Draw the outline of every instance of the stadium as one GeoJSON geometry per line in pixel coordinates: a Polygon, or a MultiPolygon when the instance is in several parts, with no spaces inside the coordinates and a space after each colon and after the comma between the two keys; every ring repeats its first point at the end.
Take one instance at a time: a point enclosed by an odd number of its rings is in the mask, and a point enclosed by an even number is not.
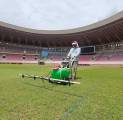
{"type": "Polygon", "coordinates": [[[5,21],[0,21],[0,109],[0,119],[4,120],[61,120],[122,120],[123,118],[123,60],[123,10],[113,15],[97,22],[82,27],[78,27],[69,29],[51,30],[42,30],[25,27],[12,24],[5,21]],[[67,55],[72,46],[72,41],[77,41],[81,50],[78,65],[76,82],[80,82],[80,84],[65,85],[63,84],[56,84],[45,81],[38,79],[35,80],[35,76],[47,76],[52,69],[54,69],[55,65],[59,65],[67,55]],[[24,80],[19,74],[25,74],[34,75],[34,79],[25,77],[24,80]]]}

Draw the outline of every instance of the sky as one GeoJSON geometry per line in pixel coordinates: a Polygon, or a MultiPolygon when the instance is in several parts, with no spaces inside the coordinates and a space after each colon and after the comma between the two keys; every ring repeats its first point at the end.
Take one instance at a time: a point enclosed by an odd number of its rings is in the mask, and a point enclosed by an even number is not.
{"type": "Polygon", "coordinates": [[[6,22],[11,24],[28,28],[36,29],[41,30],[62,30],[71,29],[79,27],[81,27],[95,23],[99,21],[107,18],[123,10],[123,0],[0,0],[0,21],[6,22]]]}

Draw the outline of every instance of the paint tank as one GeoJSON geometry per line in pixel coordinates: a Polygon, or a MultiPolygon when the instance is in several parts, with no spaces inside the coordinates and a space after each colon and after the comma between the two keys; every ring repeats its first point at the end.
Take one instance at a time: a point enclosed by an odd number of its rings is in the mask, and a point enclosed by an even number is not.
{"type": "Polygon", "coordinates": [[[61,79],[64,80],[69,78],[70,76],[70,69],[68,68],[62,68],[55,70],[54,68],[51,72],[51,78],[57,79],[61,79]]]}

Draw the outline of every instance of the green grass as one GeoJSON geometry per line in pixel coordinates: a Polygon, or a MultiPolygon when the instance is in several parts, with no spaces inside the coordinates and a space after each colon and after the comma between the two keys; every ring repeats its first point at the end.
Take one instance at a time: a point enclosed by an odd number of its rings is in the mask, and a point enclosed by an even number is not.
{"type": "Polygon", "coordinates": [[[43,83],[43,82],[39,80],[33,81],[35,80],[25,78],[23,79],[17,75],[20,73],[26,73],[38,75],[47,74],[52,65],[38,66],[40,65],[22,65],[0,64],[0,120],[122,120],[123,118],[123,68],[117,67],[79,67],[78,72],[78,80],[82,83],[79,85],[66,86],[60,85],[55,85],[47,82],[43,83]]]}

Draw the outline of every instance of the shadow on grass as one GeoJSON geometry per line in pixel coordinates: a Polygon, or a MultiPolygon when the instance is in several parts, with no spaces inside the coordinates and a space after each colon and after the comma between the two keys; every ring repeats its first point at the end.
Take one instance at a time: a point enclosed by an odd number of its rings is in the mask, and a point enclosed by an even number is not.
{"type": "MultiPolygon", "coordinates": [[[[38,86],[40,85],[35,85],[30,83],[24,82],[24,84],[28,85],[39,88],[48,90],[48,91],[60,93],[67,95],[76,97],[80,98],[84,97],[83,96],[72,93],[70,93],[58,90],[54,90],[53,88],[58,85],[60,84],[54,84],[53,82],[54,86],[53,84],[52,87],[47,87],[44,85],[38,86]]],[[[52,84],[52,83],[51,83],[51,84],[52,84]]]]}

